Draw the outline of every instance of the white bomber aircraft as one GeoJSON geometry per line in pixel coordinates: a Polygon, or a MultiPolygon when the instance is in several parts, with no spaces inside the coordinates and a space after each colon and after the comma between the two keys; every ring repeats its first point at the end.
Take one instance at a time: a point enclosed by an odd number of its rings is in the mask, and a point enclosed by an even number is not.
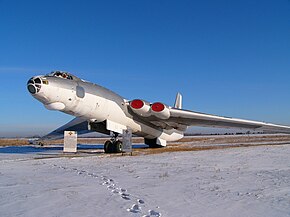
{"type": "Polygon", "coordinates": [[[27,87],[32,96],[44,104],[47,109],[60,111],[77,117],[73,120],[44,137],[45,138],[54,138],[63,136],[64,130],[75,130],[80,134],[94,131],[110,135],[112,135],[112,139],[105,142],[104,149],[106,153],[115,153],[122,152],[122,142],[117,139],[118,134],[122,134],[123,130],[132,129],[132,133],[139,136],[144,137],[144,142],[151,147],[162,147],[166,146],[167,141],[175,141],[181,139],[184,135],[185,130],[190,126],[233,128],[257,129],[269,132],[273,132],[290,133],[290,126],[285,126],[262,122],[218,116],[190,111],[182,109],[182,97],[178,92],[173,108],[160,102],[150,103],[142,99],[127,100],[115,93],[101,86],[83,80],[69,73],[61,71],[55,71],[46,75],[33,77],[27,82],[27,87]]]}

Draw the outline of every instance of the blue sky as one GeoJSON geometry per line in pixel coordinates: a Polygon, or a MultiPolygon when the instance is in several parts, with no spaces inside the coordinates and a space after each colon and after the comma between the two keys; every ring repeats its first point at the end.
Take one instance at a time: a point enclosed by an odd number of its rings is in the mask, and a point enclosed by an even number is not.
{"type": "Polygon", "coordinates": [[[141,98],[153,102],[157,100],[172,105],[177,91],[182,92],[184,99],[184,108],[203,112],[290,125],[290,1],[256,0],[205,0],[201,1],[189,0],[174,1],[168,0],[117,0],[97,1],[65,0],[33,1],[0,0],[0,67],[1,83],[0,87],[1,107],[0,136],[15,136],[43,134],[69,121],[73,117],[61,113],[46,110],[41,103],[32,98],[26,89],[26,83],[29,78],[38,74],[45,74],[57,69],[71,72],[82,78],[107,87],[128,99],[141,98]]]}

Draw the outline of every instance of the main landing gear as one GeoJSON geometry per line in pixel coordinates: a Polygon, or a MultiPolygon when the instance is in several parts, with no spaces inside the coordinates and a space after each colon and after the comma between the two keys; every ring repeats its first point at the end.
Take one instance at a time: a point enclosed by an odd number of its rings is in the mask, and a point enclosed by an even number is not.
{"type": "Polygon", "coordinates": [[[123,148],[122,143],[121,141],[117,139],[118,135],[118,133],[114,133],[111,139],[112,140],[107,140],[104,145],[104,149],[105,153],[122,153],[123,148]]]}

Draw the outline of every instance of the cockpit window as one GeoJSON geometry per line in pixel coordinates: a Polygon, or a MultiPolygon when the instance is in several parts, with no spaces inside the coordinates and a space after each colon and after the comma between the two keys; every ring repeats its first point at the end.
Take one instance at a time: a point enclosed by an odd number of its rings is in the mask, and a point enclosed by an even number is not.
{"type": "Polygon", "coordinates": [[[69,73],[61,71],[56,71],[52,72],[46,76],[55,77],[59,77],[65,79],[73,80],[73,78],[69,73]]]}

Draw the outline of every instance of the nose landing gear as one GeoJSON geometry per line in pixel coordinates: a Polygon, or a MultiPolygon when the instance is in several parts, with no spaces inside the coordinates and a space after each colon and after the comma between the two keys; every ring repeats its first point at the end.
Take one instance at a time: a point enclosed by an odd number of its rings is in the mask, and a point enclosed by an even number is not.
{"type": "Polygon", "coordinates": [[[104,145],[104,149],[105,153],[122,153],[123,148],[122,143],[121,141],[117,139],[118,135],[118,133],[114,133],[111,139],[112,140],[107,140],[104,145]]]}

